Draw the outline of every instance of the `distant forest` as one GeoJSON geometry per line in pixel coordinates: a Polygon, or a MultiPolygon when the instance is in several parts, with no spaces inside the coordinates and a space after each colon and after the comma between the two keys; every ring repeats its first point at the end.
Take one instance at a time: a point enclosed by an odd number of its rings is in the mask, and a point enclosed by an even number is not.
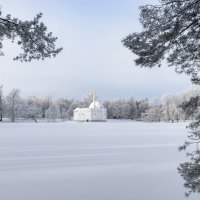
{"type": "MultiPolygon", "coordinates": [[[[3,88],[4,87],[0,86],[0,121],[5,121],[3,120],[14,122],[17,120],[32,120],[36,122],[39,120],[54,121],[59,119],[64,121],[72,119],[73,115],[73,110],[78,107],[88,107],[92,101],[92,95],[87,95],[79,100],[75,99],[66,99],[64,98],[54,99],[48,96],[44,97],[31,96],[27,97],[20,97],[20,90],[14,88],[9,94],[5,95],[3,93],[3,88]]],[[[183,102],[188,101],[191,97],[195,96],[200,95],[200,88],[196,87],[189,90],[176,95],[166,94],[160,99],[156,98],[149,100],[147,98],[140,100],[136,100],[132,97],[127,99],[107,100],[102,103],[107,110],[107,115],[108,119],[127,119],[141,121],[159,122],[161,121],[172,122],[176,122],[183,121],[191,119],[183,111],[180,106],[183,102]]]]}

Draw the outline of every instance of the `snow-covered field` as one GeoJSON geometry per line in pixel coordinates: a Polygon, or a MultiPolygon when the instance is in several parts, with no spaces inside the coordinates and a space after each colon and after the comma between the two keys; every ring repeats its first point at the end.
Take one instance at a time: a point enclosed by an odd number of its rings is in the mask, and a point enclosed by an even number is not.
{"type": "MultiPolygon", "coordinates": [[[[185,190],[182,179],[177,172],[177,168],[179,163],[185,160],[185,154],[177,151],[177,147],[182,144],[186,137],[185,123],[139,123],[124,121],[119,122],[112,121],[104,123],[76,123],[72,122],[58,123],[6,123],[0,124],[0,200],[185,200],[184,194],[185,190]]],[[[189,200],[195,200],[199,199],[200,195],[192,195],[189,200]]]]}

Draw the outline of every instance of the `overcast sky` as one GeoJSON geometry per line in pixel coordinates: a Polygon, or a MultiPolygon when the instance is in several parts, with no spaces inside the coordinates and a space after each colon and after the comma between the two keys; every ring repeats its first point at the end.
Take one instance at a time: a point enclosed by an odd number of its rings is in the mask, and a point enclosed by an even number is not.
{"type": "Polygon", "coordinates": [[[123,47],[121,40],[130,33],[141,30],[141,27],[138,21],[139,15],[139,11],[138,7],[145,4],[156,3],[156,0],[50,0],[0,0],[2,7],[3,15],[9,13],[14,17],[18,17],[22,19],[31,19],[36,13],[40,12],[44,13],[43,20],[48,27],[48,30],[53,32],[58,38],[58,47],[62,46],[64,48],[63,52],[54,59],[42,61],[34,61],[30,63],[22,63],[11,60],[20,53],[20,49],[16,46],[7,41],[4,42],[4,49],[5,56],[0,58],[0,83],[4,85],[4,92],[7,93],[13,88],[19,88],[24,96],[33,95],[71,98],[69,97],[79,98],[95,90],[100,99],[111,99],[133,97],[140,99],[146,97],[150,98],[155,97],[159,97],[166,93],[172,93],[174,94],[189,88],[191,84],[188,77],[175,74],[174,68],[169,68],[164,64],[162,68],[146,69],[142,69],[135,66],[134,61],[135,56],[127,49],[123,47]]]}

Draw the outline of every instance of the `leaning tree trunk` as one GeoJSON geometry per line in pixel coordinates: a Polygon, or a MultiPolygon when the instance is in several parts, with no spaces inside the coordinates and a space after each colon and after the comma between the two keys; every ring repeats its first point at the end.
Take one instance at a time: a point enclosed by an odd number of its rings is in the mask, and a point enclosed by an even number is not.
{"type": "Polygon", "coordinates": [[[4,121],[3,120],[3,115],[1,111],[0,113],[0,122],[4,121]]]}

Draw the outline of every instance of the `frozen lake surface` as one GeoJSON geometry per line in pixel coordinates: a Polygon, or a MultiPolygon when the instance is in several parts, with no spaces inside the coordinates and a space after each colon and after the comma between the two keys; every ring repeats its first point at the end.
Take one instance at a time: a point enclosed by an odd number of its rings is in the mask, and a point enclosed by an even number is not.
{"type": "MultiPolygon", "coordinates": [[[[185,127],[186,123],[150,123],[120,122],[111,121],[104,123],[76,123],[72,122],[60,123],[6,123],[0,124],[0,200],[185,200],[184,194],[185,190],[182,179],[177,172],[178,165],[185,160],[185,154],[177,151],[178,146],[182,144],[186,138],[187,133],[185,127]]],[[[200,195],[192,195],[188,200],[195,200],[199,199],[200,195]]]]}

